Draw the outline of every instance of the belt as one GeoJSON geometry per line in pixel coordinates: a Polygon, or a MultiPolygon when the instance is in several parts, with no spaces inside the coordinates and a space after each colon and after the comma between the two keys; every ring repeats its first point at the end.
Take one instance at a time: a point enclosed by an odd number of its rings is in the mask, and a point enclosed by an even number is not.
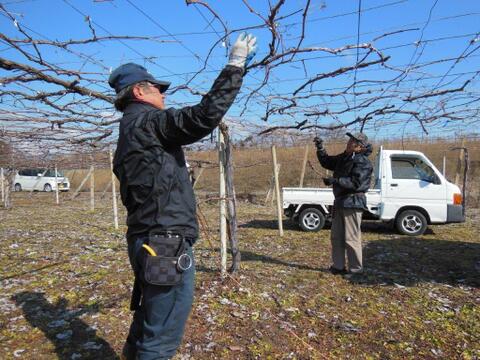
{"type": "Polygon", "coordinates": [[[144,239],[142,238],[149,239],[151,235],[152,236],[159,235],[159,236],[163,236],[169,238],[183,238],[191,247],[195,243],[196,239],[192,237],[187,237],[175,231],[166,230],[164,231],[155,231],[150,233],[144,233],[135,235],[126,239],[128,243],[132,242],[136,242],[139,239],[144,239]]]}

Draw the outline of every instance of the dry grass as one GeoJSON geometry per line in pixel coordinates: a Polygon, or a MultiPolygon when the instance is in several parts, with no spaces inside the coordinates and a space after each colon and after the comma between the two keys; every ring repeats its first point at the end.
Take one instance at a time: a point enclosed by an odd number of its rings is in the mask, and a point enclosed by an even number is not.
{"type": "MultiPolygon", "coordinates": [[[[235,185],[237,194],[265,193],[269,187],[272,173],[271,152],[269,148],[260,149],[250,148],[234,149],[235,177],[235,185]]],[[[446,177],[454,182],[456,173],[459,151],[449,151],[450,147],[459,146],[461,144],[445,141],[419,141],[399,142],[386,142],[382,143],[385,149],[404,149],[421,151],[427,155],[440,171],[442,171],[444,153],[446,157],[446,177]]],[[[281,186],[298,186],[305,148],[304,146],[277,148],[277,160],[281,164],[280,177],[281,186]]],[[[468,175],[469,181],[467,195],[468,205],[478,207],[480,199],[480,184],[477,180],[480,164],[480,140],[466,141],[470,156],[470,170],[468,175]]],[[[319,165],[313,147],[310,143],[308,160],[315,170],[307,165],[304,182],[304,186],[318,187],[323,186],[320,174],[327,174],[319,165]]],[[[218,192],[218,168],[207,165],[199,180],[196,189],[202,192],[218,192]]],[[[110,178],[110,169],[96,169],[95,174],[95,186],[97,192],[102,192],[109,186],[110,178]]],[[[218,154],[214,151],[205,151],[203,152],[191,152],[187,154],[190,159],[210,161],[215,164],[218,160],[218,154]]],[[[86,174],[88,170],[72,170],[67,172],[74,189],[78,186],[86,174]]],[[[327,150],[333,154],[341,152],[344,147],[345,143],[326,143],[327,150]]],[[[84,191],[88,191],[89,181],[85,185],[84,191]]],[[[374,155],[378,149],[378,145],[374,145],[374,155]]],[[[459,171],[463,176],[463,169],[459,171]]]]}

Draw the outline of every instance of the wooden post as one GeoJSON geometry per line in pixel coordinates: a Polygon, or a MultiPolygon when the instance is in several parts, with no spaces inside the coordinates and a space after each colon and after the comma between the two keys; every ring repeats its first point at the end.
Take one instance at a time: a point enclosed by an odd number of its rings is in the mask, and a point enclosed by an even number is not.
{"type": "Polygon", "coordinates": [[[230,247],[230,251],[232,258],[231,265],[228,271],[232,273],[238,270],[240,266],[241,256],[239,249],[237,231],[238,228],[237,223],[236,200],[235,190],[234,186],[233,155],[231,138],[226,123],[220,123],[219,128],[223,135],[224,145],[224,160],[226,195],[227,222],[228,238],[230,247]]]}
{"type": "Polygon", "coordinates": [[[223,135],[219,128],[218,133],[218,140],[219,162],[219,180],[220,186],[219,188],[220,206],[219,210],[220,224],[221,266],[221,275],[226,276],[227,255],[226,242],[227,244],[226,213],[226,202],[225,197],[226,193],[225,176],[225,169],[224,164],[225,158],[224,154],[225,146],[223,135]]]}
{"type": "Polygon", "coordinates": [[[195,189],[196,185],[197,185],[199,180],[205,169],[206,168],[204,168],[200,166],[200,169],[198,175],[197,175],[193,184],[192,188],[195,189]]]}
{"type": "MultiPolygon", "coordinates": [[[[273,206],[276,199],[275,184],[275,175],[272,175],[272,184],[271,197],[270,206],[273,206]]],[[[277,177],[279,177],[279,175],[281,168],[281,164],[279,163],[277,163],[277,177]]]]}
{"type": "Polygon", "coordinates": [[[277,208],[278,225],[279,231],[279,235],[283,237],[283,232],[282,205],[281,201],[280,190],[278,174],[277,166],[276,149],[274,144],[271,149],[272,153],[273,165],[273,171],[275,178],[275,189],[277,208]]]}
{"type": "Polygon", "coordinates": [[[110,181],[110,183],[109,181],[102,192],[101,196],[99,197],[102,199],[104,199],[107,193],[110,189],[112,185],[112,181],[110,181]]]}
{"type": "MultiPolygon", "coordinates": [[[[268,202],[270,198],[270,206],[273,206],[273,202],[275,198],[275,176],[272,172],[272,175],[269,188],[265,199],[265,207],[268,203],[268,202]]],[[[281,164],[277,164],[277,176],[279,173],[281,168],[281,164]]]]}
{"type": "Polygon", "coordinates": [[[118,229],[119,225],[118,224],[118,209],[117,204],[116,189],[115,176],[113,170],[113,158],[112,151],[110,148],[109,153],[110,163],[111,173],[111,177],[112,195],[113,209],[114,225],[115,229],[118,229]]]}
{"type": "Polygon", "coordinates": [[[91,165],[90,170],[90,207],[91,211],[94,211],[95,209],[95,196],[94,177],[94,165],[91,165]]]}
{"type": "Polygon", "coordinates": [[[305,171],[306,171],[306,163],[307,165],[309,147],[308,144],[305,147],[305,151],[302,165],[302,169],[301,171],[299,187],[303,187],[305,171]]]}
{"type": "Polygon", "coordinates": [[[4,176],[6,179],[5,189],[4,206],[6,209],[10,209],[12,206],[12,193],[14,189],[14,184],[15,170],[13,169],[7,169],[6,174],[5,172],[4,176]]]}
{"type": "Polygon", "coordinates": [[[55,174],[55,195],[56,203],[58,206],[59,202],[59,187],[57,173],[57,167],[55,164],[55,170],[54,168],[55,174]]]}
{"type": "Polygon", "coordinates": [[[443,158],[442,169],[442,173],[445,178],[446,176],[446,153],[444,152],[443,158]]]}
{"type": "Polygon", "coordinates": [[[461,147],[457,161],[456,171],[455,178],[455,184],[458,186],[460,186],[460,173],[462,166],[462,165],[464,158],[464,152],[463,148],[465,147],[465,138],[463,138],[462,141],[461,147]]]}
{"type": "MultiPolygon", "coordinates": [[[[37,188],[37,186],[41,181],[44,176],[48,170],[47,168],[44,172],[37,176],[37,179],[32,187],[32,189],[30,191],[30,197],[32,196],[35,190],[39,190],[37,188]]],[[[43,188],[42,190],[44,190],[43,188]]]]}
{"type": "Polygon", "coordinates": [[[74,199],[78,194],[81,190],[85,184],[86,182],[89,178],[93,170],[91,167],[89,171],[87,174],[81,182],[80,184],[74,192],[71,197],[71,199],[74,199]]]}
{"type": "Polygon", "coordinates": [[[1,168],[0,169],[0,180],[1,196],[1,200],[3,204],[5,200],[5,195],[4,190],[5,192],[4,185],[4,171],[3,167],[1,168]]]}

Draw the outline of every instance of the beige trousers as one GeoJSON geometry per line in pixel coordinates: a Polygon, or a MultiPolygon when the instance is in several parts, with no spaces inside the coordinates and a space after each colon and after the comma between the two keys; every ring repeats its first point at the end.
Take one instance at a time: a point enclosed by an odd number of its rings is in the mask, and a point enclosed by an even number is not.
{"type": "Polygon", "coordinates": [[[346,252],[349,266],[348,270],[353,273],[358,272],[362,272],[363,268],[362,257],[361,227],[362,211],[361,209],[339,208],[335,208],[332,221],[331,234],[332,256],[333,267],[337,269],[345,269],[345,252],[346,252]]]}

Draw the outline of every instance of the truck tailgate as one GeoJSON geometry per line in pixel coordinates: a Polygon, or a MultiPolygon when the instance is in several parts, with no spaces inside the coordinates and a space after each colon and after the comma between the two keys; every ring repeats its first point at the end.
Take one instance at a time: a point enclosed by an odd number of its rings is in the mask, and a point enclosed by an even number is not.
{"type": "Polygon", "coordinates": [[[333,192],[331,188],[282,188],[283,207],[287,209],[289,205],[294,204],[315,204],[328,206],[329,205],[333,205],[334,197],[333,192]]]}

